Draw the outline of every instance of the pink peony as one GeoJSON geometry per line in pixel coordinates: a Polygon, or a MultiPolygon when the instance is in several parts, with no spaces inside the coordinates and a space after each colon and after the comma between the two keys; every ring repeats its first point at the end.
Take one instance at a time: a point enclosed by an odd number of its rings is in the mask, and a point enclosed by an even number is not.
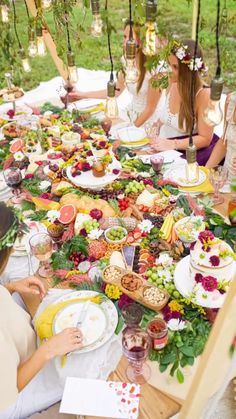
{"type": "Polygon", "coordinates": [[[207,277],[203,277],[201,282],[203,287],[206,291],[212,292],[217,289],[217,282],[216,278],[215,278],[211,276],[205,276],[207,277]]]}
{"type": "Polygon", "coordinates": [[[203,244],[208,243],[210,241],[214,240],[215,236],[214,235],[211,231],[207,230],[204,231],[199,233],[198,238],[201,242],[203,244]]]}
{"type": "Polygon", "coordinates": [[[220,262],[220,258],[217,256],[211,256],[209,260],[210,260],[212,266],[219,266],[220,262]]]}
{"type": "Polygon", "coordinates": [[[176,311],[171,311],[171,308],[170,310],[169,306],[165,306],[162,311],[163,316],[165,321],[167,322],[172,319],[174,318],[177,319],[181,319],[181,317],[182,317],[180,312],[176,311]]]}
{"type": "Polygon", "coordinates": [[[197,283],[202,282],[203,276],[202,274],[198,273],[196,273],[195,278],[195,280],[197,283]]]}
{"type": "Polygon", "coordinates": [[[121,172],[119,171],[121,170],[117,169],[114,168],[112,172],[114,175],[117,175],[121,172]]]}

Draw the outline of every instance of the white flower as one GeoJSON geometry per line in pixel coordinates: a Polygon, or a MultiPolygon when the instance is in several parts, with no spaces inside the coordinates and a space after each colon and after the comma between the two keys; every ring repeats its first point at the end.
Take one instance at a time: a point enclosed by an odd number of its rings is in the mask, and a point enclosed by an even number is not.
{"type": "Polygon", "coordinates": [[[88,156],[86,159],[86,161],[91,165],[89,166],[93,166],[93,165],[96,160],[97,159],[93,156],[88,156]]]}
{"type": "Polygon", "coordinates": [[[46,190],[49,186],[50,188],[51,182],[45,180],[45,181],[40,182],[39,187],[41,190],[46,190]]]}
{"type": "Polygon", "coordinates": [[[96,228],[97,229],[93,229],[88,235],[88,238],[92,240],[96,240],[100,238],[100,237],[103,233],[103,230],[96,228]]]}
{"type": "Polygon", "coordinates": [[[24,159],[25,155],[20,151],[15,153],[14,154],[14,160],[17,161],[22,161],[24,159]]]}
{"type": "Polygon", "coordinates": [[[179,47],[175,54],[176,56],[179,60],[183,60],[184,56],[185,58],[186,52],[185,46],[182,47],[179,47]]]}
{"type": "Polygon", "coordinates": [[[143,220],[142,222],[138,224],[138,228],[140,229],[142,233],[145,232],[149,233],[154,226],[150,220],[143,220]]]}
{"type": "Polygon", "coordinates": [[[172,265],[173,261],[173,258],[168,254],[170,253],[163,252],[161,253],[160,254],[158,259],[158,263],[163,265],[164,266],[168,266],[172,265]]]}
{"type": "Polygon", "coordinates": [[[189,69],[192,71],[193,71],[193,67],[194,67],[194,71],[197,71],[201,69],[203,65],[203,62],[201,58],[195,58],[195,67],[194,64],[194,59],[191,59],[191,60],[188,65],[189,69]]]}
{"type": "Polygon", "coordinates": [[[184,330],[182,329],[186,328],[186,324],[185,321],[178,319],[174,319],[174,318],[170,320],[167,323],[169,329],[173,331],[184,330]]]}
{"type": "Polygon", "coordinates": [[[52,224],[59,216],[60,212],[55,210],[51,210],[47,212],[47,218],[52,224]]]}
{"type": "Polygon", "coordinates": [[[172,282],[172,276],[170,272],[171,271],[166,270],[162,270],[161,272],[160,270],[161,274],[159,272],[159,277],[160,275],[164,283],[164,285],[167,283],[172,282]]]}

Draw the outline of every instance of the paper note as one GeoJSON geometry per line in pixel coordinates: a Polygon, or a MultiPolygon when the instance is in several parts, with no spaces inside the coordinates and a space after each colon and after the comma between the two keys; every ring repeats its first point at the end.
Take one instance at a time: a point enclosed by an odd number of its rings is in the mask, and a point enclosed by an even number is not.
{"type": "Polygon", "coordinates": [[[92,416],[122,419],[137,419],[138,417],[139,402],[140,396],[140,386],[136,384],[90,379],[86,379],[71,377],[67,377],[62,400],[60,408],[60,412],[63,413],[92,416]]]}

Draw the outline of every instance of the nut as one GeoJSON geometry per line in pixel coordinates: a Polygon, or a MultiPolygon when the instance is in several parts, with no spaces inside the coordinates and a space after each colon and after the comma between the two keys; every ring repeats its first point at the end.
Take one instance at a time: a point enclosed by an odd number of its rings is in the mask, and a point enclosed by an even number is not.
{"type": "Polygon", "coordinates": [[[115,282],[119,281],[122,275],[122,274],[119,269],[118,269],[114,266],[110,266],[106,268],[103,274],[104,278],[108,281],[111,282],[115,282]]]}
{"type": "Polygon", "coordinates": [[[141,284],[141,280],[139,278],[132,274],[126,274],[122,276],[121,283],[123,287],[129,291],[134,291],[140,288],[141,284]]]}
{"type": "Polygon", "coordinates": [[[164,292],[156,287],[154,286],[150,286],[152,287],[146,287],[143,293],[143,296],[145,300],[151,304],[156,305],[160,304],[161,303],[165,300],[166,296],[164,292]]]}

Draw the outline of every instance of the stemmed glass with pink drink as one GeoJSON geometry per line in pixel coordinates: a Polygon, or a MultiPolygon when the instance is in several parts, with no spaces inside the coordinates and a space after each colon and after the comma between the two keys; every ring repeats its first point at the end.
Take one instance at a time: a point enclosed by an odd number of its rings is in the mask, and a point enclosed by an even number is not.
{"type": "Polygon", "coordinates": [[[47,277],[52,275],[52,270],[49,261],[53,251],[53,242],[50,236],[46,233],[37,233],[30,238],[29,242],[32,254],[40,261],[40,266],[38,271],[39,275],[43,277],[47,277]]]}
{"type": "Polygon", "coordinates": [[[129,364],[126,370],[126,374],[127,378],[131,381],[139,384],[143,384],[147,382],[150,377],[151,373],[150,367],[145,363],[151,347],[151,341],[149,335],[144,331],[141,328],[135,327],[131,328],[127,328],[123,333],[122,340],[122,344],[123,352],[125,356],[128,360],[129,364]]]}

